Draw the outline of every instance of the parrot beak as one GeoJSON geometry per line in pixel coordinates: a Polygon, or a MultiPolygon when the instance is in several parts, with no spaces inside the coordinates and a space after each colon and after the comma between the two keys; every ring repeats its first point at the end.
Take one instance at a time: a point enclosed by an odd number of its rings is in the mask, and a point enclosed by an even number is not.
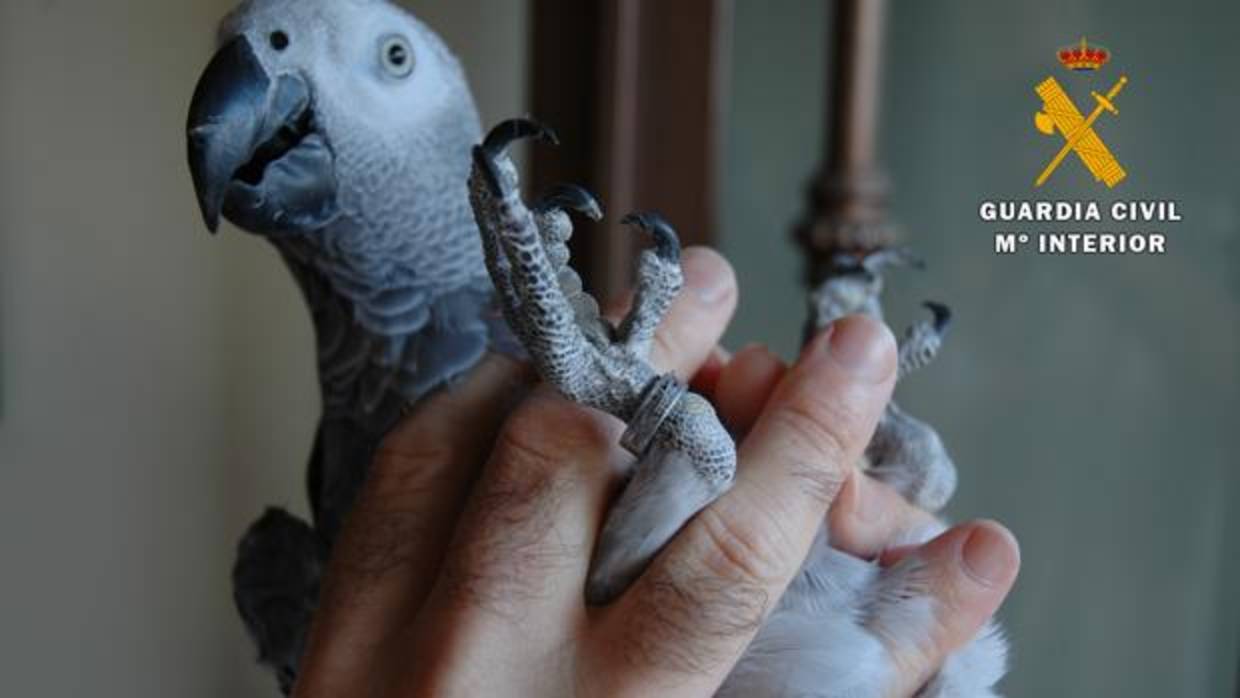
{"type": "Polygon", "coordinates": [[[313,226],[331,215],[335,206],[335,181],[330,152],[322,135],[314,132],[314,117],[309,88],[303,79],[289,72],[273,80],[260,63],[248,39],[239,35],[222,46],[208,64],[194,91],[187,121],[188,162],[201,213],[208,229],[215,233],[222,213],[241,227],[256,233],[272,233],[313,226]]]}
{"type": "Polygon", "coordinates": [[[256,146],[270,82],[269,78],[258,61],[248,40],[240,35],[222,47],[211,60],[196,87],[192,98],[187,125],[189,165],[201,212],[208,229],[212,232],[216,231],[227,188],[234,174],[250,157],[256,146]]]}

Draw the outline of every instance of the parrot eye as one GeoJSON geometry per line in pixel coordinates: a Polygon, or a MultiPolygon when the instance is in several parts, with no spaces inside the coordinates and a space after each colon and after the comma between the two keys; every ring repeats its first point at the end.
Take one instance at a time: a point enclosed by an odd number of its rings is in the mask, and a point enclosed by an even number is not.
{"type": "Polygon", "coordinates": [[[278,31],[278,30],[271,33],[269,37],[270,44],[275,51],[283,51],[289,44],[289,36],[283,31],[278,31]]]}
{"type": "Polygon", "coordinates": [[[414,65],[414,59],[411,46],[403,36],[391,35],[384,38],[381,43],[380,61],[387,73],[394,77],[402,78],[406,77],[412,72],[414,65]]]}

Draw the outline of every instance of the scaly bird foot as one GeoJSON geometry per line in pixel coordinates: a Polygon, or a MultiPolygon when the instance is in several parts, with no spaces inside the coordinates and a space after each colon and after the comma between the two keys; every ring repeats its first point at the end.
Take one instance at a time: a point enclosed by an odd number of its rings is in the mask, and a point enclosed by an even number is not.
{"type": "Polygon", "coordinates": [[[625,588],[688,518],[728,488],[735,469],[735,446],[705,399],[686,391],[672,376],[658,376],[646,359],[654,331],[683,284],[679,241],[671,225],[655,213],[635,213],[622,220],[652,236],[654,247],[640,254],[634,304],[615,328],[599,316],[597,306],[569,267],[566,242],[573,231],[566,210],[602,215],[596,200],[578,187],[558,188],[529,208],[519,197],[517,172],[504,150],[516,138],[529,137],[556,142],[550,130],[528,120],[514,120],[498,125],[474,151],[474,169],[470,181],[471,199],[487,259],[508,320],[544,378],[575,402],[611,413],[631,426],[623,443],[639,456],[631,480],[607,517],[588,580],[587,599],[593,603],[605,603],[625,588]]]}
{"type": "Polygon", "coordinates": [[[922,305],[931,311],[932,318],[911,325],[906,331],[904,339],[900,343],[898,358],[899,375],[901,379],[914,371],[927,366],[937,355],[951,322],[952,316],[950,308],[944,304],[932,301],[925,301],[922,305]]]}

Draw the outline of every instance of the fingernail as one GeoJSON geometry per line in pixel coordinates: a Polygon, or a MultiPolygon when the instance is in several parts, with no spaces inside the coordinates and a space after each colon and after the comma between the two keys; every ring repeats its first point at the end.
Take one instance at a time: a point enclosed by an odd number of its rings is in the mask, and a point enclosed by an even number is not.
{"type": "Polygon", "coordinates": [[[829,340],[829,353],[834,362],[859,380],[877,382],[887,378],[894,371],[895,357],[894,339],[889,331],[878,321],[861,316],[848,316],[835,322],[829,340]]]}
{"type": "Polygon", "coordinates": [[[714,253],[700,248],[688,248],[682,256],[682,269],[685,280],[685,289],[696,295],[700,303],[707,305],[714,305],[724,300],[732,290],[732,276],[727,270],[714,253]]]}
{"type": "Polygon", "coordinates": [[[1003,582],[1016,564],[1014,548],[1006,532],[995,525],[982,524],[974,526],[962,547],[962,557],[964,566],[969,575],[985,586],[993,586],[1003,582]]]}

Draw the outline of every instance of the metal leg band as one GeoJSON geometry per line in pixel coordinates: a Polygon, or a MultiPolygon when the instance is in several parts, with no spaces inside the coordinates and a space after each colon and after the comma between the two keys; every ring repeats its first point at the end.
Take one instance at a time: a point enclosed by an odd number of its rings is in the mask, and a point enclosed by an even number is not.
{"type": "Polygon", "coordinates": [[[653,379],[644,391],[641,401],[634,415],[620,439],[621,446],[635,455],[640,456],[645,453],[659,428],[673,410],[681,398],[687,391],[687,387],[679,382],[672,374],[664,374],[653,379]]]}

